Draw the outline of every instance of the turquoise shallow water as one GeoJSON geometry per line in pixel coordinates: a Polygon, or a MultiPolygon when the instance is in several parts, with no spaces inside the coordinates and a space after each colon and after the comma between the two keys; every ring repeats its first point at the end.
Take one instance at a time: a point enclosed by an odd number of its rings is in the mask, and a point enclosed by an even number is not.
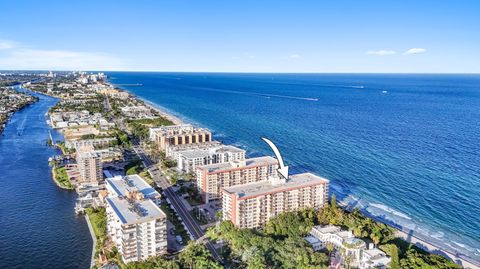
{"type": "Polygon", "coordinates": [[[53,155],[58,154],[56,150],[46,146],[49,128],[44,115],[50,106],[55,104],[57,100],[39,95],[40,101],[14,114],[0,139],[0,268],[89,268],[92,242],[86,222],[83,216],[76,216],[74,212],[75,194],[58,188],[51,179],[48,158],[53,155]]]}
{"type": "Polygon", "coordinates": [[[212,129],[217,140],[245,147],[252,156],[272,153],[259,137],[268,137],[278,145],[286,162],[294,172],[312,171],[331,180],[332,190],[343,202],[357,205],[367,212],[405,229],[414,230],[417,236],[425,238],[453,252],[458,252],[480,260],[480,205],[477,201],[480,197],[480,124],[480,75],[397,75],[327,74],[323,75],[303,74],[236,74],[109,72],[111,82],[118,84],[143,84],[139,86],[120,86],[190,122],[212,129]]]}

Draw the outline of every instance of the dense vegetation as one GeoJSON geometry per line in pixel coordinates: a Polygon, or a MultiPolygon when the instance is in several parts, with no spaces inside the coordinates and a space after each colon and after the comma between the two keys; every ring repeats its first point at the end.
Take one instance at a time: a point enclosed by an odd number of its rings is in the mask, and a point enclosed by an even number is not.
{"type": "MultiPolygon", "coordinates": [[[[221,239],[227,242],[230,249],[225,252],[227,262],[232,266],[238,268],[246,267],[247,268],[327,268],[328,262],[328,257],[323,253],[314,252],[313,250],[299,234],[287,236],[282,232],[278,232],[274,230],[270,230],[271,233],[257,231],[250,229],[237,229],[230,221],[223,222],[216,228],[209,231],[208,236],[214,240],[221,239]]],[[[282,222],[281,226],[284,226],[282,222]]]]}
{"type": "Polygon", "coordinates": [[[162,257],[155,257],[151,258],[146,261],[142,262],[133,262],[126,265],[122,265],[121,267],[127,269],[150,269],[154,268],[163,269],[219,269],[223,267],[215,261],[206,247],[198,243],[190,242],[180,254],[179,254],[177,259],[168,260],[162,257]]]}
{"type": "Polygon", "coordinates": [[[158,126],[173,125],[173,122],[165,118],[166,117],[159,117],[151,119],[141,119],[129,120],[128,119],[127,124],[133,135],[134,135],[142,140],[148,139],[149,135],[149,128],[152,127],[158,126]]]}
{"type": "Polygon", "coordinates": [[[93,114],[94,113],[104,113],[104,107],[102,102],[103,100],[103,96],[99,95],[98,94],[97,98],[92,99],[87,101],[83,103],[75,103],[59,102],[48,110],[51,112],[57,111],[72,112],[83,111],[87,111],[93,114]]]}
{"type": "Polygon", "coordinates": [[[161,207],[162,211],[167,215],[167,219],[174,225],[174,233],[181,236],[184,243],[191,241],[190,240],[190,238],[182,223],[179,219],[174,211],[167,203],[165,199],[162,202],[161,207]]]}
{"type": "Polygon", "coordinates": [[[99,139],[104,138],[112,138],[113,136],[117,140],[113,140],[108,146],[112,147],[119,146],[126,147],[130,147],[131,144],[128,135],[123,131],[119,129],[115,129],[103,134],[86,134],[81,136],[80,139],[81,140],[99,139]]]}
{"type": "MultiPolygon", "coordinates": [[[[221,239],[228,243],[229,251],[225,251],[227,261],[239,261],[233,267],[262,268],[325,268],[328,264],[328,257],[323,253],[315,253],[302,237],[308,234],[314,225],[323,224],[329,224],[338,225],[353,232],[356,236],[370,240],[376,244],[392,258],[391,268],[395,269],[432,268],[452,269],[460,267],[442,256],[428,253],[394,236],[395,230],[391,227],[361,215],[359,211],[347,212],[336,205],[335,197],[332,197],[331,203],[318,212],[310,209],[297,212],[290,212],[284,213],[270,220],[262,230],[241,229],[234,227],[231,222],[222,222],[218,227],[208,231],[208,236],[214,240],[221,239]]],[[[333,248],[327,246],[327,252],[331,252],[333,248]]]]}
{"type": "Polygon", "coordinates": [[[99,208],[86,208],[85,211],[89,218],[97,240],[96,250],[96,254],[97,256],[104,247],[107,240],[107,224],[106,213],[105,208],[101,207],[97,207],[99,208]]]}

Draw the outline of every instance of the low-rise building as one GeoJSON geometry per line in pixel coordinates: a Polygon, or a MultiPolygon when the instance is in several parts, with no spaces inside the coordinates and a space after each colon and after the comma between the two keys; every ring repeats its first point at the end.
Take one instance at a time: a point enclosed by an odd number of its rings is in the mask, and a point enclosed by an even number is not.
{"type": "Polygon", "coordinates": [[[213,200],[221,199],[222,195],[221,194],[222,188],[248,183],[266,180],[271,176],[277,176],[278,162],[275,158],[268,156],[253,158],[243,160],[233,161],[226,163],[219,163],[210,165],[200,166],[196,167],[196,183],[201,195],[203,201],[207,203],[213,200]]]}
{"type": "Polygon", "coordinates": [[[311,244],[314,250],[320,250],[324,248],[330,243],[335,249],[339,250],[343,261],[351,267],[354,267],[362,269],[377,268],[387,268],[391,260],[384,252],[373,246],[373,244],[369,244],[368,247],[366,242],[354,236],[352,232],[343,230],[338,226],[329,225],[323,226],[319,225],[312,228],[309,236],[305,237],[306,241],[311,244]]]}
{"type": "Polygon", "coordinates": [[[294,211],[309,208],[319,209],[327,203],[328,195],[328,180],[310,173],[303,173],[290,176],[287,181],[285,178],[277,176],[271,176],[266,180],[223,188],[222,212],[224,220],[229,220],[238,227],[243,228],[255,228],[263,226],[272,218],[284,212],[294,211]]]}
{"type": "Polygon", "coordinates": [[[126,116],[127,117],[137,119],[148,118],[152,118],[155,116],[154,115],[151,108],[146,106],[140,105],[137,105],[133,106],[126,106],[121,108],[122,114],[126,116]]]}
{"type": "Polygon", "coordinates": [[[164,126],[150,129],[150,140],[156,142],[161,150],[166,150],[167,147],[176,145],[189,144],[203,143],[212,141],[211,131],[203,128],[194,127],[188,124],[184,124],[182,125],[164,126]]]}
{"type": "Polygon", "coordinates": [[[223,163],[230,162],[241,161],[245,159],[245,150],[233,146],[225,145],[207,149],[197,149],[189,150],[178,152],[177,163],[177,170],[188,173],[195,171],[196,167],[201,166],[213,164],[223,163]]]}
{"type": "Polygon", "coordinates": [[[75,148],[86,146],[101,147],[105,147],[111,145],[117,141],[118,140],[114,137],[107,137],[103,138],[88,139],[76,140],[66,140],[65,143],[65,147],[70,149],[75,148]]]}

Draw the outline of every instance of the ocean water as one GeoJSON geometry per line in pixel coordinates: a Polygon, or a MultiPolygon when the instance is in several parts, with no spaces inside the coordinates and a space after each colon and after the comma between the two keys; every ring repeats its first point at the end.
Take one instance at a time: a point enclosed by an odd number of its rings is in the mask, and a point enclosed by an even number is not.
{"type": "Polygon", "coordinates": [[[331,180],[331,190],[344,203],[361,207],[364,212],[408,230],[413,230],[416,236],[427,239],[454,253],[459,253],[480,261],[480,75],[400,75],[350,74],[246,74],[109,72],[111,82],[137,95],[158,105],[189,122],[212,129],[217,140],[244,147],[251,156],[273,154],[259,137],[268,137],[278,146],[292,172],[312,171],[331,180]]]}
{"type": "Polygon", "coordinates": [[[89,268],[92,245],[91,239],[87,224],[83,216],[77,217],[74,212],[75,193],[59,189],[51,179],[48,158],[59,153],[54,149],[46,146],[49,128],[44,115],[50,106],[55,104],[56,100],[50,97],[38,95],[40,101],[14,114],[0,139],[0,268],[89,268]]]}

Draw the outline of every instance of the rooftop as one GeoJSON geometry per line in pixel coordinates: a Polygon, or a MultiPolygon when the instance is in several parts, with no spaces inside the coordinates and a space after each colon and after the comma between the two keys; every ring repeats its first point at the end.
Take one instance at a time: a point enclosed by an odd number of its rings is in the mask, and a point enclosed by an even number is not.
{"type": "Polygon", "coordinates": [[[321,241],[317,238],[313,236],[309,235],[303,238],[309,243],[312,244],[312,245],[321,243],[321,241]]]}
{"type": "Polygon", "coordinates": [[[131,201],[127,199],[120,197],[110,197],[105,199],[110,206],[111,206],[122,223],[123,224],[135,224],[144,222],[156,219],[166,218],[166,215],[149,199],[138,201],[131,201]]]}
{"type": "Polygon", "coordinates": [[[274,158],[270,156],[264,156],[260,157],[247,159],[243,161],[237,162],[232,163],[232,162],[207,165],[198,167],[199,169],[206,170],[210,173],[220,172],[222,171],[226,171],[237,168],[245,168],[265,165],[278,164],[278,161],[274,158]]]}
{"type": "Polygon", "coordinates": [[[137,190],[141,192],[145,197],[149,198],[153,198],[160,197],[160,194],[152,187],[138,175],[129,175],[124,177],[120,176],[116,176],[112,178],[107,178],[106,181],[107,185],[111,186],[118,196],[126,196],[127,192],[133,192],[137,190]]]}
{"type": "Polygon", "coordinates": [[[179,154],[187,158],[200,158],[210,156],[214,154],[225,153],[230,152],[234,153],[245,152],[245,151],[239,148],[232,146],[223,145],[221,146],[216,146],[211,148],[195,149],[187,150],[179,152],[179,154]]]}
{"type": "Polygon", "coordinates": [[[353,249],[352,248],[358,249],[359,248],[364,248],[366,247],[366,243],[363,240],[353,237],[349,238],[348,238],[343,241],[343,245],[347,248],[353,249]]]}
{"type": "Polygon", "coordinates": [[[381,250],[377,248],[371,248],[363,251],[368,254],[371,258],[372,260],[380,258],[385,257],[386,253],[381,250]]]}
{"type": "Polygon", "coordinates": [[[328,225],[324,226],[318,225],[312,228],[314,229],[321,233],[335,233],[341,230],[341,228],[340,226],[328,225]]]}
{"type": "Polygon", "coordinates": [[[189,124],[183,124],[179,125],[174,125],[166,126],[151,128],[151,132],[154,132],[161,135],[162,136],[167,136],[183,134],[202,133],[209,133],[211,132],[207,129],[203,128],[195,127],[189,124]]]}
{"type": "Polygon", "coordinates": [[[290,176],[288,182],[281,184],[272,184],[269,180],[265,180],[251,183],[224,188],[223,191],[229,193],[236,194],[240,199],[244,199],[248,197],[253,197],[261,195],[268,193],[275,193],[284,191],[289,189],[293,189],[328,183],[328,180],[310,173],[303,173],[290,176]]]}

